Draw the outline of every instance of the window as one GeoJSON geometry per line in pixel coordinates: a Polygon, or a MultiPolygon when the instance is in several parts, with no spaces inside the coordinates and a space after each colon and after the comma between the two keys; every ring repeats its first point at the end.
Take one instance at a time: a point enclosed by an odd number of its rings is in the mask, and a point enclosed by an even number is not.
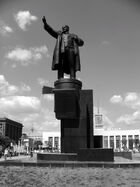
{"type": "Polygon", "coordinates": [[[108,136],[104,136],[104,148],[108,148],[108,136]]]}
{"type": "Polygon", "coordinates": [[[113,148],[114,150],[114,136],[110,136],[110,148],[113,148]]]}
{"type": "Polygon", "coordinates": [[[120,136],[118,134],[116,137],[116,148],[119,148],[120,150],[120,142],[121,144],[120,140],[120,136]]]}
{"type": "Polygon", "coordinates": [[[3,124],[0,123],[0,134],[3,134],[3,124]]]}
{"type": "Polygon", "coordinates": [[[122,148],[125,149],[127,148],[127,142],[126,135],[122,135],[122,148]]]}
{"type": "Polygon", "coordinates": [[[54,140],[54,146],[57,150],[59,146],[59,137],[55,137],[54,140]]]}
{"type": "Polygon", "coordinates": [[[129,149],[132,150],[133,148],[133,139],[132,135],[129,135],[128,137],[128,141],[129,149]]]}
{"type": "Polygon", "coordinates": [[[139,135],[134,135],[134,143],[136,148],[138,148],[139,144],[139,135]]]}
{"type": "Polygon", "coordinates": [[[52,148],[53,146],[53,137],[49,137],[48,140],[48,144],[49,148],[52,148]]]}

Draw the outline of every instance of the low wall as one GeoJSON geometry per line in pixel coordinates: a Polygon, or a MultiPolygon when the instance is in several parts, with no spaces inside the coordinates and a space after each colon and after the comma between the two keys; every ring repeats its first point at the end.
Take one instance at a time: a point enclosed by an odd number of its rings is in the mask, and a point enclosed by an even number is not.
{"type": "Polygon", "coordinates": [[[88,149],[89,148],[78,149],[78,153],[37,153],[37,160],[40,161],[86,161],[103,162],[114,162],[114,154],[113,149],[94,148],[88,149]]]}
{"type": "Polygon", "coordinates": [[[40,160],[51,161],[49,160],[54,161],[76,161],[77,159],[77,154],[71,153],[37,153],[37,160],[40,160]]]}

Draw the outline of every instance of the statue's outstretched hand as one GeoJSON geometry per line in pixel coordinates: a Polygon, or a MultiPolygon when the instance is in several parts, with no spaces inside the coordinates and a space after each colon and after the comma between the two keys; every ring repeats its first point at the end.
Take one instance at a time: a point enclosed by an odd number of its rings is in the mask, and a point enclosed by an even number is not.
{"type": "Polygon", "coordinates": [[[46,19],[44,15],[42,19],[42,20],[45,25],[46,23],[46,19]]]}

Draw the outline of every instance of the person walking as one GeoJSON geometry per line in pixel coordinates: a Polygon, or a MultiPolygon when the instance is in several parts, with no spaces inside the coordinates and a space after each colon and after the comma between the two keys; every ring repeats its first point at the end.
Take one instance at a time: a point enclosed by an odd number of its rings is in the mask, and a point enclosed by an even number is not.
{"type": "Polygon", "coordinates": [[[8,154],[8,149],[7,147],[4,151],[4,158],[6,161],[8,154]]]}

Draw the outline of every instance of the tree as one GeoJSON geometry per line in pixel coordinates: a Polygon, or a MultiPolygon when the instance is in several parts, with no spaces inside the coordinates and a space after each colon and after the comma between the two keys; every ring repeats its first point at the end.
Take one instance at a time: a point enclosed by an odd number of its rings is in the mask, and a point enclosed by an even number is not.
{"type": "Polygon", "coordinates": [[[0,135],[0,144],[3,148],[3,149],[11,145],[11,141],[13,143],[16,143],[8,137],[6,136],[0,135]]]}
{"type": "Polygon", "coordinates": [[[44,144],[42,142],[41,140],[35,140],[34,143],[34,149],[39,149],[40,146],[44,144]]]}

